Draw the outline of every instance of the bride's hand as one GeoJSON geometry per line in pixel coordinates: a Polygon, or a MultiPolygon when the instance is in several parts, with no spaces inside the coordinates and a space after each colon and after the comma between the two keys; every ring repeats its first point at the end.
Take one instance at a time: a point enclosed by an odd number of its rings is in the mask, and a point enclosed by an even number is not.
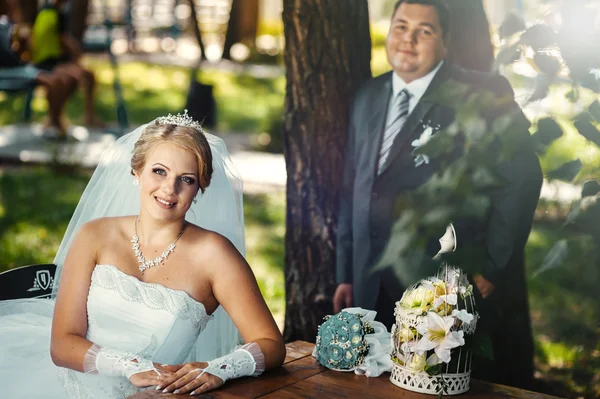
{"type": "Polygon", "coordinates": [[[220,378],[204,371],[208,364],[207,362],[191,362],[186,364],[172,367],[179,367],[179,369],[170,376],[163,378],[161,376],[161,382],[157,389],[161,390],[165,393],[168,392],[176,394],[185,394],[196,395],[210,391],[223,385],[224,381],[220,378]]]}
{"type": "Polygon", "coordinates": [[[172,376],[175,369],[171,369],[172,366],[161,366],[160,364],[154,363],[154,367],[159,371],[160,375],[152,370],[142,372],[134,374],[129,377],[129,381],[135,386],[139,388],[142,388],[159,385],[162,378],[168,378],[172,376]]]}

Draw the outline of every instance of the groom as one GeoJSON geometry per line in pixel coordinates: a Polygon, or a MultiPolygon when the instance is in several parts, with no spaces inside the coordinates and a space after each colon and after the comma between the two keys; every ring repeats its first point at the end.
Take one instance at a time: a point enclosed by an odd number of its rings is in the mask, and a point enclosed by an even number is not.
{"type": "MultiPolygon", "coordinates": [[[[337,236],[337,287],[334,297],[334,312],[352,305],[378,311],[378,319],[390,328],[394,321],[394,305],[409,282],[399,282],[394,276],[370,272],[384,251],[396,216],[393,208],[402,195],[421,186],[437,171],[435,160],[420,160],[412,153],[414,142],[423,133],[424,125],[447,127],[454,118],[454,110],[429,101],[427,97],[445,82],[452,80],[466,84],[473,88],[494,93],[496,98],[507,100],[504,107],[518,112],[518,132],[525,141],[529,140],[528,122],[516,104],[510,84],[502,76],[463,70],[444,61],[450,33],[449,12],[442,0],[399,0],[395,7],[386,44],[387,55],[393,71],[368,81],[356,94],[351,110],[350,126],[340,203],[337,236]]],[[[495,371],[488,370],[479,377],[524,387],[529,386],[533,371],[532,358],[533,354],[523,262],[523,251],[530,229],[541,186],[542,176],[538,159],[530,147],[524,146],[504,168],[501,174],[506,183],[492,199],[491,210],[485,225],[488,265],[481,274],[473,278],[481,298],[480,313],[485,311],[502,333],[491,336],[496,360],[495,371]],[[520,320],[516,327],[507,322],[509,314],[520,320]]]]}

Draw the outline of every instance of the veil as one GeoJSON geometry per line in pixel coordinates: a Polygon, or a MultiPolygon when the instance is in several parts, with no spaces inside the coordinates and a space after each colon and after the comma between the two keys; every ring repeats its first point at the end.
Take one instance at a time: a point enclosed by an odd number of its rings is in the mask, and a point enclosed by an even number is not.
{"type": "MultiPolygon", "coordinates": [[[[139,213],[140,201],[138,187],[132,184],[133,180],[130,163],[134,145],[148,124],[146,124],[119,138],[103,155],[86,188],[83,193],[65,233],[54,260],[57,268],[52,296],[56,296],[60,282],[60,275],[67,252],[73,238],[81,225],[98,217],[134,215],[139,213]]],[[[211,149],[213,158],[213,172],[210,184],[204,193],[199,192],[196,203],[191,206],[186,215],[186,220],[207,229],[220,233],[231,241],[241,254],[245,256],[244,224],[242,190],[242,181],[234,168],[223,140],[213,135],[205,133],[211,149]]],[[[213,314],[209,323],[199,337],[187,360],[211,360],[229,353],[240,343],[241,339],[236,327],[224,309],[220,306],[213,314]]]]}

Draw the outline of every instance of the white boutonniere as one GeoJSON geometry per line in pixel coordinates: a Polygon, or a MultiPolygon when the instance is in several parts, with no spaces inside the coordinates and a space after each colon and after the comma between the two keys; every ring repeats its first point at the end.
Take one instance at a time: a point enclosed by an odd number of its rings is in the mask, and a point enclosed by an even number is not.
{"type": "Polygon", "coordinates": [[[423,130],[419,138],[410,144],[414,147],[413,151],[415,164],[415,167],[419,167],[423,164],[427,164],[430,162],[430,158],[425,154],[420,153],[415,155],[416,150],[427,143],[440,129],[440,125],[434,126],[430,126],[431,120],[426,123],[422,123],[423,130]]]}

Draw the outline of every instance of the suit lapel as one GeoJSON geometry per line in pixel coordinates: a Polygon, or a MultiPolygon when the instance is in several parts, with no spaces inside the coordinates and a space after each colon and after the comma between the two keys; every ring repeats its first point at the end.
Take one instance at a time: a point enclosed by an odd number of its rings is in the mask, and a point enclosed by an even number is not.
{"type": "Polygon", "coordinates": [[[447,60],[438,71],[421,99],[409,116],[406,122],[392,145],[388,159],[384,165],[381,174],[385,173],[393,162],[403,151],[407,145],[415,139],[415,132],[421,128],[421,125],[435,104],[428,99],[431,94],[447,79],[449,71],[449,64],[447,60]]]}

